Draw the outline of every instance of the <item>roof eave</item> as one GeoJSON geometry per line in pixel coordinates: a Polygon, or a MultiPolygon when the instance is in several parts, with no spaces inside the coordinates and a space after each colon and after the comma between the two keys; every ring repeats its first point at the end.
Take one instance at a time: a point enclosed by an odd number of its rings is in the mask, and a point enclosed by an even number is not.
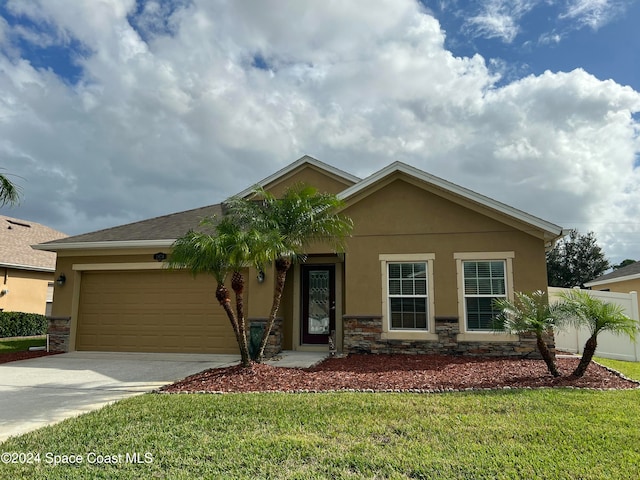
{"type": "Polygon", "coordinates": [[[78,242],[59,242],[47,243],[32,245],[32,249],[55,252],[63,250],[81,250],[94,249],[98,250],[119,249],[133,249],[154,248],[171,247],[176,239],[162,239],[158,240],[137,240],[115,241],[78,242]]]}
{"type": "Polygon", "coordinates": [[[0,268],[8,268],[20,270],[33,271],[51,273],[55,272],[55,268],[29,265],[18,264],[6,263],[0,263],[0,268]]]}
{"type": "Polygon", "coordinates": [[[608,279],[600,280],[596,280],[583,284],[587,287],[598,286],[626,281],[640,279],[640,273],[635,274],[616,277],[608,279]]]}

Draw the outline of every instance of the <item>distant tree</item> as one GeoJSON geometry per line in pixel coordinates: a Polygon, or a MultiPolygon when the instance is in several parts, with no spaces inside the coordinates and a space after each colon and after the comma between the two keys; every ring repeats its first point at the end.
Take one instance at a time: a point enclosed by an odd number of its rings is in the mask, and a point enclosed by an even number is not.
{"type": "Polygon", "coordinates": [[[603,274],[610,266],[601,248],[597,245],[595,236],[593,232],[581,236],[574,228],[570,233],[568,238],[564,238],[556,243],[553,249],[546,254],[547,265],[548,285],[558,287],[570,288],[576,286],[583,287],[585,283],[603,274]]]}
{"type": "Polygon", "coordinates": [[[621,268],[625,267],[634,263],[636,263],[636,260],[630,259],[625,259],[620,263],[612,266],[613,270],[617,270],[621,268]]]}
{"type": "Polygon", "coordinates": [[[0,207],[8,204],[13,205],[18,202],[20,195],[20,191],[18,187],[8,179],[6,175],[0,174],[0,207]]]}

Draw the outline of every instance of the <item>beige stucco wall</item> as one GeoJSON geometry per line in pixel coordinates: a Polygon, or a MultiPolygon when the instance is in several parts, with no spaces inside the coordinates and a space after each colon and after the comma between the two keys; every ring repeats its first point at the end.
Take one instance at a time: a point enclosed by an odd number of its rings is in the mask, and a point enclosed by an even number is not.
{"type": "Polygon", "coordinates": [[[349,239],[346,257],[346,315],[381,315],[382,295],[379,254],[418,253],[436,254],[434,262],[435,316],[458,316],[458,301],[455,253],[468,252],[496,252],[513,251],[514,289],[524,291],[546,288],[546,270],[544,241],[488,216],[452,202],[398,178],[360,201],[347,207],[344,212],[353,219],[355,225],[353,237],[349,239]]]}
{"type": "Polygon", "coordinates": [[[46,308],[48,284],[54,280],[53,273],[24,270],[5,268],[0,269],[0,291],[7,291],[9,292],[0,296],[0,308],[4,311],[9,311],[45,314],[46,308]]]}
{"type": "Polygon", "coordinates": [[[287,188],[298,183],[305,183],[313,186],[322,192],[337,194],[352,185],[351,182],[318,169],[311,165],[306,165],[299,169],[289,173],[289,174],[274,181],[263,187],[277,197],[281,196],[287,188]]]}
{"type": "MultiPolygon", "coordinates": [[[[593,285],[592,290],[607,290],[612,292],[627,293],[634,291],[640,294],[640,279],[632,279],[630,280],[615,282],[607,283],[602,285],[594,286],[593,285]]],[[[639,312],[640,310],[640,295],[639,297],[639,312]]]]}

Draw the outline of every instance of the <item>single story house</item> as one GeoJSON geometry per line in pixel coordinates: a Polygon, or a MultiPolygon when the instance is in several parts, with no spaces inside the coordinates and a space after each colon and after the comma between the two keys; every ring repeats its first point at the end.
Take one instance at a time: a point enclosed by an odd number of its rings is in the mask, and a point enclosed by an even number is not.
{"type": "Polygon", "coordinates": [[[40,224],[33,222],[0,215],[0,276],[0,311],[7,311],[43,314],[48,313],[47,309],[51,307],[56,259],[56,254],[52,252],[34,250],[31,245],[64,238],[65,234],[40,224]]]}
{"type": "MultiPolygon", "coordinates": [[[[607,291],[622,293],[626,293],[635,292],[640,293],[640,261],[638,261],[618,269],[585,283],[585,287],[592,290],[607,291]]],[[[640,311],[640,302],[639,309],[640,311]]]]}
{"type": "MultiPolygon", "coordinates": [[[[397,352],[535,356],[535,339],[492,332],[492,299],[512,296],[515,291],[533,291],[547,287],[545,252],[562,233],[561,227],[397,161],[363,180],[306,155],[258,183],[276,195],[292,184],[303,182],[339,196],[345,203],[343,213],[351,217],[355,227],[344,252],[335,252],[316,244],[305,263],[294,265],[289,272],[279,315],[279,323],[270,340],[273,350],[327,350],[330,336],[337,351],[382,353],[397,352]]],[[[238,351],[230,323],[214,297],[215,279],[167,269],[162,261],[169,252],[174,241],[206,216],[221,215],[222,207],[218,204],[41,244],[35,248],[58,253],[56,275],[65,275],[66,284],[56,286],[52,323],[60,350],[210,353],[234,353],[238,351]]],[[[251,322],[265,321],[272,301],[274,267],[260,275],[250,270],[246,296],[247,319],[251,322]]],[[[249,195],[252,187],[238,194],[249,195]]]]}

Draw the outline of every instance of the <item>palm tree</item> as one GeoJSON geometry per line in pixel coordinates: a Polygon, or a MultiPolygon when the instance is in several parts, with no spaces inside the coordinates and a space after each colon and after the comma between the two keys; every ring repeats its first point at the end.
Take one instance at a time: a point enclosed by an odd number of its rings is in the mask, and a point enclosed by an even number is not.
{"type": "Polygon", "coordinates": [[[295,259],[305,260],[309,244],[318,241],[328,243],[337,251],[344,247],[344,240],[351,232],[353,225],[351,219],[337,212],[345,205],[336,195],[320,192],[314,187],[303,184],[297,184],[287,189],[280,199],[260,187],[256,187],[251,198],[232,198],[227,203],[229,215],[246,228],[253,228],[278,240],[281,244],[272,246],[271,251],[266,257],[275,262],[276,275],[272,305],[256,359],[261,362],[269,336],[277,315],[285,285],[287,273],[295,259]]]}
{"type": "Polygon", "coordinates": [[[229,218],[224,218],[219,221],[211,217],[202,220],[199,231],[192,230],[175,241],[170,255],[167,261],[169,268],[188,268],[194,276],[202,273],[211,275],[217,280],[216,298],[225,311],[231,323],[240,350],[242,366],[250,366],[251,361],[248,347],[246,323],[244,313],[244,279],[243,270],[256,262],[260,263],[266,260],[266,256],[273,255],[271,248],[279,244],[273,237],[263,236],[257,230],[243,230],[229,218]],[[231,286],[234,291],[236,299],[235,312],[231,305],[230,293],[225,284],[228,273],[232,274],[231,286]]]}
{"type": "Polygon", "coordinates": [[[8,204],[12,205],[18,202],[20,195],[20,189],[7,178],[8,177],[0,173],[0,207],[8,204]]]}
{"type": "Polygon", "coordinates": [[[495,307],[501,311],[496,318],[500,330],[516,334],[532,334],[536,336],[537,347],[551,374],[555,377],[560,376],[555,361],[555,357],[550,351],[545,341],[544,336],[553,330],[556,325],[557,307],[549,304],[547,296],[545,292],[539,290],[530,294],[515,292],[515,300],[503,299],[494,300],[495,307]]]}
{"type": "Polygon", "coordinates": [[[587,291],[575,289],[560,295],[562,300],[559,306],[563,315],[563,321],[573,324],[577,327],[583,326],[589,329],[590,335],[584,346],[582,357],[572,376],[577,377],[583,376],[593,357],[597,348],[597,336],[602,332],[608,331],[617,335],[627,335],[633,342],[638,331],[638,323],[624,314],[621,306],[601,300],[590,295],[587,291]]]}

